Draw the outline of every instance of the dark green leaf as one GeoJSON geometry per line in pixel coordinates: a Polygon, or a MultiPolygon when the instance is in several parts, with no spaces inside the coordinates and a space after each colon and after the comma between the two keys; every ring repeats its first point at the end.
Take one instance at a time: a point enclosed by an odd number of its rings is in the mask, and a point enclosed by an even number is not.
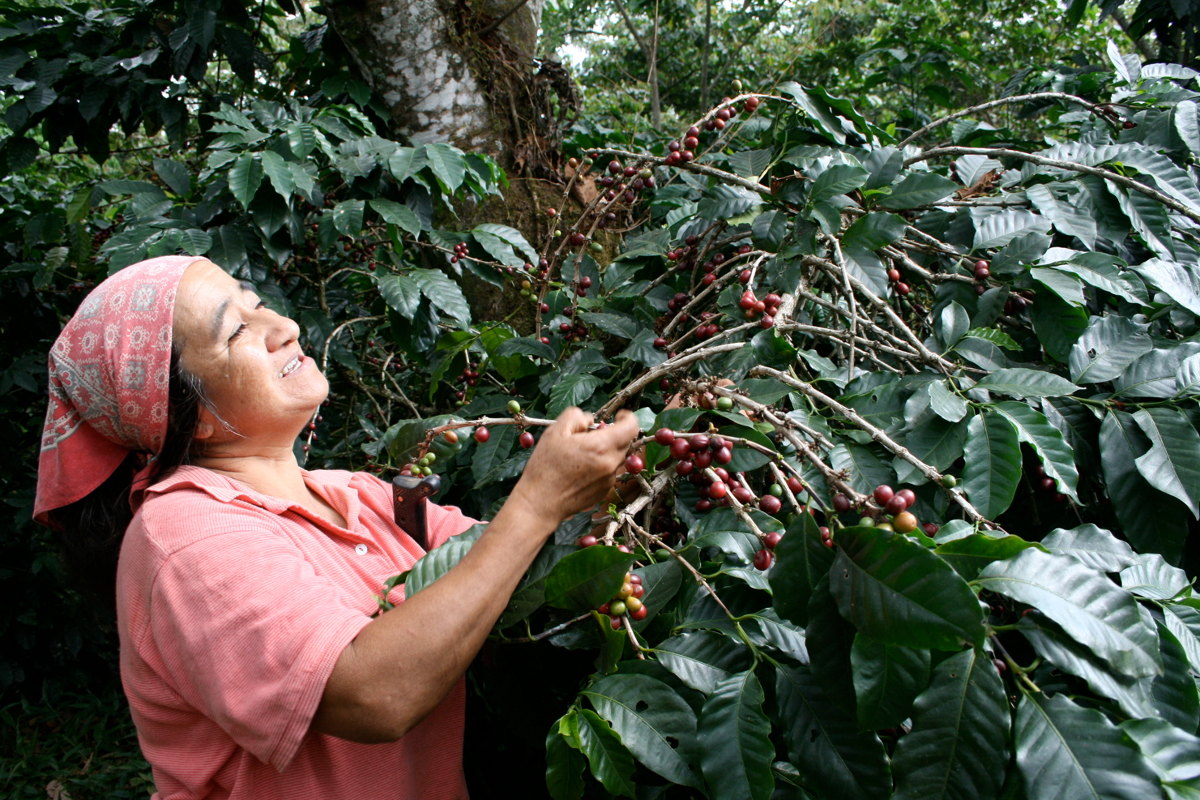
{"type": "Polygon", "coordinates": [[[999,537],[985,534],[971,534],[939,544],[934,552],[952,566],[963,579],[969,581],[974,580],[982,569],[993,562],[1012,558],[1027,548],[1038,546],[1016,536],[1008,535],[999,537]]]}
{"type": "Polygon", "coordinates": [[[633,556],[625,553],[614,547],[594,546],[579,549],[558,561],[546,578],[546,602],[553,606],[577,612],[597,608],[615,595],[633,561],[633,556]]]}
{"type": "Polygon", "coordinates": [[[1052,425],[1042,413],[1025,404],[1008,401],[996,404],[994,410],[1004,415],[1016,429],[1020,440],[1031,445],[1041,461],[1045,474],[1056,481],[1058,491],[1066,495],[1076,502],[1080,502],[1077,492],[1078,474],[1073,452],[1068,446],[1059,430],[1052,425]]]}
{"type": "Polygon", "coordinates": [[[862,217],[847,230],[843,237],[843,246],[848,247],[858,247],[868,252],[872,252],[892,243],[903,235],[906,224],[903,218],[894,214],[875,212],[862,217]]]}
{"type": "Polygon", "coordinates": [[[1038,609],[1083,645],[1087,646],[1117,669],[1136,677],[1147,677],[1159,674],[1161,667],[1157,639],[1153,628],[1143,616],[1134,597],[1102,575],[1070,557],[1048,554],[1037,548],[1029,548],[1009,560],[994,563],[985,568],[973,583],[980,589],[996,592],[1038,609]]]}
{"type": "Polygon", "coordinates": [[[591,772],[612,795],[634,797],[637,790],[632,780],[635,765],[631,754],[623,746],[619,738],[607,722],[590,709],[573,709],[571,714],[564,718],[571,726],[580,750],[587,756],[591,772]]]}
{"type": "Polygon", "coordinates": [[[422,223],[413,210],[407,206],[397,202],[381,198],[375,198],[370,201],[370,206],[386,222],[396,226],[413,236],[418,236],[423,228],[422,223]]]}
{"type": "Polygon", "coordinates": [[[1102,468],[1108,496],[1126,538],[1139,550],[1158,552],[1173,560],[1178,558],[1182,550],[1187,528],[1187,511],[1181,502],[1156,491],[1137,470],[1136,459],[1148,450],[1150,444],[1131,414],[1114,410],[1106,414],[1101,424],[1099,435],[1102,468]]]}
{"type": "Polygon", "coordinates": [[[1055,295],[1044,292],[1035,302],[1030,313],[1035,333],[1046,353],[1055,360],[1063,363],[1067,362],[1073,345],[1087,327],[1089,317],[1085,309],[1071,306],[1055,295]]]}
{"type": "Polygon", "coordinates": [[[1134,419],[1150,441],[1150,449],[1135,459],[1138,471],[1156,489],[1183,502],[1191,510],[1194,517],[1200,518],[1200,435],[1186,415],[1176,408],[1146,408],[1133,413],[1134,419]]]}
{"type": "Polygon", "coordinates": [[[991,661],[977,650],[971,648],[943,661],[935,669],[930,686],[916,699],[911,731],[898,742],[893,762],[896,776],[895,800],[970,800],[997,797],[1004,779],[1008,758],[1009,707],[1005,689],[991,661]]]}
{"type": "Polygon", "coordinates": [[[700,760],[701,770],[714,797],[766,799],[772,796],[774,782],[771,766],[776,751],[770,737],[771,725],[763,711],[764,693],[752,670],[727,677],[713,687],[701,711],[698,726],[698,735],[703,744],[700,760]]]}
{"type": "Polygon", "coordinates": [[[491,427],[489,440],[477,445],[471,464],[472,474],[477,489],[494,479],[503,464],[510,459],[519,434],[516,426],[509,425],[491,427]]]}
{"type": "Polygon", "coordinates": [[[975,219],[975,232],[972,250],[979,251],[1002,247],[1015,238],[1031,233],[1046,233],[1050,227],[1049,222],[1044,217],[1026,210],[1012,208],[989,213],[977,214],[972,208],[972,215],[975,219]]]}
{"type": "Polygon", "coordinates": [[[1137,323],[1127,318],[1116,315],[1092,318],[1083,334],[1076,340],[1070,351],[1068,362],[1072,380],[1081,383],[1098,383],[1111,380],[1121,375],[1130,364],[1145,353],[1153,349],[1153,343],[1147,331],[1147,325],[1137,323]]]}
{"type": "Polygon", "coordinates": [[[955,182],[934,173],[910,173],[892,187],[891,194],[881,198],[880,205],[885,208],[898,210],[933,204],[949,197],[960,188],[955,182]]]}
{"type": "Polygon", "coordinates": [[[340,234],[354,238],[358,238],[361,234],[363,227],[363,221],[365,209],[365,200],[347,200],[338,203],[332,210],[332,218],[334,229],[340,234]]]}
{"type": "Polygon", "coordinates": [[[231,192],[241,205],[248,209],[262,180],[263,174],[262,167],[255,153],[244,153],[235,161],[228,174],[228,183],[231,192]]]}
{"type": "Polygon", "coordinates": [[[668,638],[658,646],[656,653],[659,661],[685,684],[705,694],[711,694],[720,682],[746,669],[749,664],[750,654],[741,642],[723,634],[707,631],[690,631],[668,638]]]}
{"type": "Polygon", "coordinates": [[[847,193],[862,186],[867,181],[868,173],[862,166],[847,164],[833,164],[818,174],[814,180],[809,193],[810,198],[814,201],[826,200],[835,196],[847,193]]]}
{"type": "Polygon", "coordinates": [[[1021,471],[1021,458],[1018,432],[1005,416],[992,412],[985,412],[976,415],[970,420],[967,437],[972,446],[966,447],[963,480],[963,488],[969,500],[986,518],[994,519],[1009,507],[1015,494],[1021,471]]]}
{"type": "Polygon", "coordinates": [[[1097,711],[1080,707],[1062,694],[1047,698],[1042,695],[1024,694],[1017,706],[1015,737],[1017,766],[1023,777],[1029,800],[1063,800],[1067,798],[1092,798],[1107,800],[1144,800],[1162,795],[1158,782],[1144,758],[1126,735],[1097,711]]]}
{"type": "Polygon", "coordinates": [[[855,637],[851,653],[851,659],[859,725],[864,730],[876,730],[895,727],[908,718],[913,700],[925,687],[929,679],[931,659],[929,650],[887,644],[860,634],[855,637]]]}
{"type": "Polygon", "coordinates": [[[582,774],[585,764],[584,756],[576,749],[578,742],[575,738],[569,743],[561,732],[564,727],[571,728],[565,721],[577,712],[573,708],[569,713],[553,725],[545,740],[546,756],[546,783],[550,796],[555,800],[578,800],[583,796],[584,784],[582,774]]]}
{"type": "Polygon", "coordinates": [[[423,144],[424,155],[434,174],[441,183],[447,193],[454,193],[461,186],[466,173],[466,165],[463,152],[457,148],[441,142],[423,144]]]}
{"type": "Polygon", "coordinates": [[[556,416],[570,406],[580,406],[595,394],[595,390],[601,383],[601,379],[595,375],[585,374],[568,374],[555,384],[551,391],[547,410],[550,415],[556,416]]]}
{"type": "Polygon", "coordinates": [[[1150,716],[1156,713],[1152,700],[1150,681],[1126,675],[1098,656],[1088,647],[1078,642],[1056,625],[1040,615],[1030,614],[1021,617],[1018,623],[1019,629],[1032,646],[1037,655],[1063,672],[1083,679],[1097,696],[1112,699],[1125,714],[1133,717],[1150,716]]]}
{"type": "Polygon", "coordinates": [[[616,674],[599,679],[582,692],[601,716],[610,722],[624,744],[640,762],[669,781],[686,786],[699,787],[700,781],[688,763],[695,739],[696,721],[694,712],[675,691],[661,681],[647,675],[633,674],[616,674]]]}
{"type": "Polygon", "coordinates": [[[1043,538],[1041,542],[1043,546],[1053,552],[1073,556],[1082,563],[1100,572],[1117,573],[1136,562],[1135,554],[1127,543],[1115,537],[1112,533],[1093,524],[1088,523],[1069,529],[1056,528],[1043,538]]]}
{"type": "Polygon", "coordinates": [[[463,328],[469,325],[471,320],[470,308],[459,286],[441,271],[434,269],[414,269],[407,273],[421,289],[421,293],[437,308],[447,315],[454,323],[463,328]]]}
{"type": "Polygon", "coordinates": [[[1200,720],[1200,693],[1190,667],[1187,655],[1180,641],[1166,627],[1163,622],[1158,622],[1158,632],[1164,666],[1163,674],[1156,678],[1151,689],[1157,711],[1157,716],[1183,730],[1195,731],[1200,720]]]}
{"type": "Polygon", "coordinates": [[[1121,723],[1120,728],[1135,742],[1151,768],[1161,781],[1171,800],[1197,800],[1200,796],[1200,739],[1160,719],[1133,719],[1121,723]]]}
{"type": "Polygon", "coordinates": [[[807,665],[776,669],[777,724],[782,726],[792,759],[799,770],[801,781],[820,797],[839,798],[876,798],[888,796],[892,784],[882,744],[874,734],[860,732],[851,712],[832,702],[807,665]]]}
{"type": "Polygon", "coordinates": [[[388,273],[374,275],[380,293],[389,306],[396,310],[404,319],[412,319],[420,308],[421,296],[420,288],[411,277],[403,273],[398,274],[388,273]]]}
{"type": "Polygon", "coordinates": [[[486,524],[478,523],[466,532],[453,537],[418,560],[409,571],[405,584],[405,597],[411,597],[431,584],[459,563],[486,528],[486,524]]]}
{"type": "Polygon", "coordinates": [[[697,213],[705,219],[712,220],[737,218],[760,205],[762,198],[756,193],[744,188],[718,183],[711,189],[709,194],[698,204],[697,213]]]}
{"type": "Polygon", "coordinates": [[[834,559],[833,551],[823,545],[818,526],[811,514],[799,514],[789,525],[776,550],[776,561],[768,574],[776,611],[785,619],[802,626],[808,623],[808,603],[814,587],[827,574],[834,559]]]}
{"type": "Polygon", "coordinates": [[[1079,387],[1062,377],[1050,372],[1023,368],[1011,368],[997,370],[979,380],[975,387],[997,393],[1026,398],[1055,397],[1069,395],[1079,390],[1079,387]]]}
{"type": "Polygon", "coordinates": [[[838,553],[830,570],[830,590],[837,602],[840,613],[862,633],[886,643],[908,646],[951,650],[960,648],[964,643],[977,644],[983,640],[984,630],[981,609],[973,591],[951,567],[927,549],[904,536],[875,528],[853,527],[841,530],[836,537],[838,553]]]}

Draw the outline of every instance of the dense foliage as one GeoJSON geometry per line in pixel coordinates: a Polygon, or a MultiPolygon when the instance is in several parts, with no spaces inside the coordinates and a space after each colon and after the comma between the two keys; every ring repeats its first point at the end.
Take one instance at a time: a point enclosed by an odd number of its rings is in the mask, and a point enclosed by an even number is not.
{"type": "MultiPolygon", "coordinates": [[[[21,686],[36,661],[73,665],[60,680],[111,679],[108,665],[69,657],[104,645],[103,633],[80,621],[46,536],[28,523],[41,408],[42,356],[62,319],[105,272],[157,253],[202,253],[261,286],[265,299],[301,322],[308,350],[324,364],[335,391],[297,448],[307,465],[440,474],[440,499],[484,518],[503,500],[529,454],[521,440],[573,403],[606,417],[622,406],[636,410],[645,435],[610,508],[564,525],[524,579],[486,654],[509,670],[475,670],[509,740],[490,744],[535,762],[553,796],[1178,798],[1200,794],[1200,600],[1193,592],[1200,493],[1200,266],[1196,73],[1181,67],[1143,64],[1111,46],[1105,69],[1039,76],[1027,94],[996,99],[914,130],[810,84],[752,84],[667,136],[645,130],[616,149],[600,126],[579,126],[561,201],[522,230],[456,216],[508,188],[493,161],[443,145],[398,143],[331,78],[307,98],[218,92],[190,105],[175,150],[96,166],[58,154],[29,169],[29,144],[57,153],[40,122],[10,114],[3,210],[4,392],[8,462],[3,488],[17,520],[4,544],[14,615],[3,632],[20,646],[0,685],[21,686]],[[501,319],[481,314],[468,298],[483,283],[513,301],[501,319]],[[538,652],[517,673],[510,652],[538,652]]],[[[3,50],[9,110],[53,91],[50,107],[76,90],[29,50],[3,50]]],[[[161,91],[167,79],[144,71],[202,37],[209,54],[242,40],[189,21],[160,38],[160,53],[119,67],[161,91]]],[[[413,593],[450,567],[472,543],[470,533],[432,553],[402,579],[413,593]]],[[[112,39],[79,57],[102,76],[89,91],[106,91],[123,41],[112,39]]],[[[111,117],[131,131],[167,108],[147,102],[146,114],[111,117]]],[[[119,14],[54,18],[120,30],[119,14]]],[[[5,728],[46,731],[8,704],[5,728]]],[[[83,126],[68,141],[105,157],[83,126]]]]}
{"type": "MultiPolygon", "coordinates": [[[[423,456],[454,487],[482,493],[515,474],[523,460],[516,433],[572,402],[606,413],[622,405],[639,409],[646,452],[594,546],[585,519],[564,527],[520,588],[497,633],[595,651],[595,670],[547,737],[548,783],[554,797],[578,797],[585,772],[616,796],[659,782],[712,796],[897,797],[1183,797],[1199,788],[1200,608],[1187,569],[1200,489],[1196,243],[1200,198],[1190,163],[1199,147],[1189,69],[1143,65],[1114,51],[1112,95],[1093,100],[1061,93],[1025,99],[1055,104],[1042,142],[1021,141],[965,115],[903,138],[874,126],[837,98],[792,83],[729,122],[738,134],[698,131],[704,156],[671,164],[659,153],[595,152],[592,170],[631,184],[651,168],[657,187],[631,209],[615,186],[547,242],[550,274],[529,276],[545,305],[543,336],[450,335],[443,345],[467,371],[466,404],[457,415],[394,423],[383,438],[395,462],[421,472],[423,456]],[[610,217],[646,209],[640,225],[609,262],[588,245],[610,217]],[[446,444],[443,431],[488,426],[487,441],[446,444]],[[916,495],[908,507],[887,502],[901,485],[916,495]],[[515,394],[523,410],[491,417],[515,394]]],[[[462,557],[470,538],[436,550],[405,577],[414,592],[462,557]]]]}

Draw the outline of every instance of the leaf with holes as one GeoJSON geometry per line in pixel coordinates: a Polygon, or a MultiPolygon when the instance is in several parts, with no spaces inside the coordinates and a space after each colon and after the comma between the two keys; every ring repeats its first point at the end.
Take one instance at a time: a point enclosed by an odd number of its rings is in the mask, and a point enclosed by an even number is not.
{"type": "Polygon", "coordinates": [[[690,765],[690,755],[695,746],[696,728],[696,715],[679,695],[663,682],[648,675],[634,674],[615,674],[597,680],[581,693],[618,734],[622,742],[641,763],[668,780],[681,785],[699,788],[701,782],[690,765]]]}

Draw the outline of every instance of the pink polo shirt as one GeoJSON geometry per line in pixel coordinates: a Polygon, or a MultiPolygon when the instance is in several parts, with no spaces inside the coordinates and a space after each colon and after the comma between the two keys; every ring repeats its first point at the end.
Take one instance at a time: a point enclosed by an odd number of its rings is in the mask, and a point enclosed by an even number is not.
{"type": "MultiPolygon", "coordinates": [[[[424,551],[393,523],[390,485],[368,474],[333,471],[305,472],[308,485],[343,515],[348,527],[340,528],[298,507],[200,467],[183,467],[149,490],[122,543],[117,584],[122,678],[143,752],[152,766],[158,799],[217,798],[356,800],[463,798],[467,793],[461,765],[464,694],[462,681],[434,712],[396,743],[363,745],[308,730],[337,657],[371,619],[385,580],[409,568],[424,551]]],[[[428,505],[429,541],[433,547],[475,523],[455,508],[428,505]]],[[[400,587],[388,599],[402,601],[400,587]]]]}

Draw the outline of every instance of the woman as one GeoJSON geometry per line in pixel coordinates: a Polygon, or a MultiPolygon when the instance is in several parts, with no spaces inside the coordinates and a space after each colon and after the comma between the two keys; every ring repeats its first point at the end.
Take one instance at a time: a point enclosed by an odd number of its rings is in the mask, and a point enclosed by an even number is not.
{"type": "MultiPolygon", "coordinates": [[[[73,536],[121,544],[116,587],[122,677],[144,753],[153,768],[158,798],[446,798],[466,796],[461,766],[463,675],[539,548],[562,520],[597,504],[609,489],[638,430],[633,415],[624,412],[613,425],[590,431],[590,416],[571,408],[545,431],[512,494],[461,563],[419,594],[372,619],[383,580],[408,568],[424,552],[391,522],[390,486],[368,474],[303,470],[294,458],[293,443],[328,392],[327,379],[299,347],[297,324],[265,307],[253,290],[205,259],[170,257],[141,262],[118,272],[91,292],[55,344],[50,357],[51,397],[40,462],[36,518],[73,536]]],[[[428,508],[431,547],[473,523],[454,508],[428,508]]]]}

